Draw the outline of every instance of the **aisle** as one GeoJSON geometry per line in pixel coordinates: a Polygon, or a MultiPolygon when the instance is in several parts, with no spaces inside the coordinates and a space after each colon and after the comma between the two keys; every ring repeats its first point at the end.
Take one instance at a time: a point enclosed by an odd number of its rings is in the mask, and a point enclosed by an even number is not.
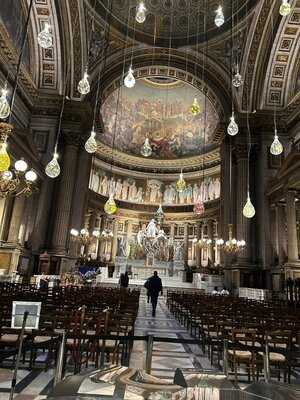
{"type": "MultiPolygon", "coordinates": [[[[209,370],[216,370],[211,365],[208,359],[203,354],[200,348],[196,345],[191,345],[168,343],[154,343],[152,365],[152,375],[168,378],[172,378],[176,368],[180,368],[186,373],[198,371],[202,369],[209,370]]],[[[135,335],[144,335],[151,334],[155,336],[184,339],[189,339],[191,338],[186,329],[179,324],[168,310],[164,298],[160,296],[155,319],[151,316],[152,312],[151,304],[147,304],[147,296],[141,295],[140,300],[139,311],[135,326],[135,335]]],[[[144,368],[144,362],[146,351],[146,344],[143,342],[136,342],[133,349],[130,366],[134,368],[144,368]]]]}

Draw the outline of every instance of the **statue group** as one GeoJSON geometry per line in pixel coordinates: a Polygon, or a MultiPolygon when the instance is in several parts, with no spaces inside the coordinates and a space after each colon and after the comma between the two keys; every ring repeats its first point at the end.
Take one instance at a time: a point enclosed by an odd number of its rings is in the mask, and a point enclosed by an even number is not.
{"type": "Polygon", "coordinates": [[[194,182],[188,183],[185,189],[180,193],[176,190],[175,183],[168,184],[164,185],[161,181],[153,179],[147,181],[144,187],[138,185],[134,179],[109,177],[105,174],[101,175],[94,170],[92,177],[90,187],[92,190],[104,196],[114,195],[115,199],[136,203],[175,205],[195,204],[200,201],[205,202],[220,198],[220,177],[214,178],[208,177],[198,182],[194,182]]]}

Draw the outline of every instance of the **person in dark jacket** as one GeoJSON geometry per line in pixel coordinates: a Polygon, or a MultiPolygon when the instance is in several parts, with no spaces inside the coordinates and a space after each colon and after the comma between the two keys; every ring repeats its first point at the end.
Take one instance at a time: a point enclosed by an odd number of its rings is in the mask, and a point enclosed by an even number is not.
{"type": "Polygon", "coordinates": [[[159,293],[163,294],[163,291],[162,282],[158,275],[157,271],[154,271],[154,272],[153,276],[148,279],[145,284],[145,286],[148,291],[151,300],[152,308],[152,316],[155,317],[159,293]]]}
{"type": "Polygon", "coordinates": [[[124,275],[123,272],[120,277],[119,283],[121,288],[128,288],[129,282],[129,278],[127,270],[124,275]]]}

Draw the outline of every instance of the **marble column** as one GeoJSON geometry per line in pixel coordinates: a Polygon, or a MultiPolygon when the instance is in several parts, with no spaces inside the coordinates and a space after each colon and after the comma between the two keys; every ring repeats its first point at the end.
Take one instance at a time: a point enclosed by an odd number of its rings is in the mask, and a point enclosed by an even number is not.
{"type": "Polygon", "coordinates": [[[295,199],[296,195],[295,191],[288,191],[286,195],[286,207],[287,229],[287,241],[288,259],[288,263],[293,263],[298,261],[298,246],[297,235],[296,216],[296,212],[295,199]]]}
{"type": "Polygon", "coordinates": [[[70,219],[72,207],[72,202],[75,201],[74,197],[74,187],[76,176],[76,168],[73,167],[77,164],[78,146],[79,144],[76,135],[65,135],[65,147],[63,155],[63,166],[60,179],[57,199],[56,204],[56,213],[54,219],[54,224],[51,245],[51,252],[57,255],[66,255],[68,243],[70,226],[70,219]]]}
{"type": "Polygon", "coordinates": [[[15,198],[11,217],[10,221],[10,225],[8,235],[8,242],[19,244],[21,239],[20,234],[20,229],[22,221],[26,198],[22,196],[20,197],[15,198]]]}
{"type": "Polygon", "coordinates": [[[209,220],[207,226],[207,232],[208,240],[209,238],[212,242],[208,247],[208,256],[209,262],[213,265],[214,265],[215,259],[214,255],[213,242],[213,220],[209,220]]]}
{"type": "MultiPolygon", "coordinates": [[[[200,267],[201,263],[201,251],[200,247],[196,244],[195,248],[196,256],[196,266],[199,267],[200,267]]],[[[196,231],[197,235],[196,236],[198,242],[201,238],[201,222],[198,222],[196,227],[196,231]]]]}
{"type": "MultiPolygon", "coordinates": [[[[105,258],[106,241],[102,239],[100,242],[98,249],[98,258],[102,260],[105,258]]],[[[107,223],[107,219],[106,215],[103,214],[101,220],[101,228],[100,230],[101,232],[107,228],[106,223],[107,223]]]]}
{"type": "Polygon", "coordinates": [[[117,242],[118,236],[118,220],[116,219],[114,219],[113,226],[113,236],[111,256],[113,262],[114,261],[117,253],[117,246],[118,240],[117,242]]]}
{"type": "Polygon", "coordinates": [[[187,263],[188,261],[188,252],[189,240],[188,227],[188,223],[185,223],[184,226],[184,244],[183,248],[184,252],[184,262],[187,263]]]}
{"type": "Polygon", "coordinates": [[[129,220],[125,223],[127,224],[126,235],[126,252],[128,255],[130,247],[130,242],[132,235],[132,222],[133,221],[129,220]]]}
{"type": "MultiPolygon", "coordinates": [[[[247,245],[244,251],[238,253],[237,262],[239,264],[250,264],[252,260],[251,259],[252,244],[251,239],[251,220],[244,217],[243,213],[243,209],[247,199],[247,194],[248,186],[247,188],[248,176],[248,160],[247,145],[241,145],[236,147],[237,169],[237,181],[236,190],[233,189],[233,193],[236,192],[237,201],[236,208],[236,221],[237,225],[236,230],[236,240],[245,240],[247,245]]],[[[252,200],[253,202],[253,195],[252,200]]]]}

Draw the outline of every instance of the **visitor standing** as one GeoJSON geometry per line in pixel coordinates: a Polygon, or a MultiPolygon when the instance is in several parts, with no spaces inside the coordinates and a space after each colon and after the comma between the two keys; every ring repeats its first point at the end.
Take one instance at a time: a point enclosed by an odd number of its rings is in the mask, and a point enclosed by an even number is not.
{"type": "Polygon", "coordinates": [[[128,288],[129,282],[129,278],[127,270],[126,272],[121,274],[120,277],[119,283],[121,288],[128,288]]]}
{"type": "Polygon", "coordinates": [[[151,300],[152,308],[152,315],[154,318],[156,314],[156,310],[158,299],[159,293],[163,294],[163,291],[162,282],[158,275],[157,271],[154,271],[153,276],[148,279],[145,284],[145,286],[148,291],[151,300]]]}

